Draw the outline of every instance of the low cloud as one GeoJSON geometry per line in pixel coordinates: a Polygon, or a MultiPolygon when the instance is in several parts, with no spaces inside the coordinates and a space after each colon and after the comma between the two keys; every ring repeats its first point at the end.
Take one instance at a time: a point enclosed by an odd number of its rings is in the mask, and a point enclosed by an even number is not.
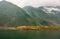
{"type": "Polygon", "coordinates": [[[51,6],[55,5],[53,6],[59,5],[60,7],[60,1],[58,0],[6,0],[17,5],[21,7],[28,6],[32,6],[36,7],[41,6],[51,6]]]}

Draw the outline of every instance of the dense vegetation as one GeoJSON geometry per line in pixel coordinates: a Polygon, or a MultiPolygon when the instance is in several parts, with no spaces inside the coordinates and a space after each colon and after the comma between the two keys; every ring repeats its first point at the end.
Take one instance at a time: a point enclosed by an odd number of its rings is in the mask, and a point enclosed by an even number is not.
{"type": "MultiPolygon", "coordinates": [[[[44,25],[45,26],[58,25],[57,23],[60,23],[58,19],[59,19],[59,13],[56,12],[56,15],[58,16],[56,16],[52,14],[47,14],[47,13],[43,11],[44,7],[40,7],[36,8],[29,6],[27,6],[23,8],[21,8],[9,2],[5,1],[1,1],[0,4],[0,26],[25,26],[23,25],[28,26],[28,25],[31,26],[33,25],[34,26],[40,25],[38,26],[44,25]],[[52,21],[52,22],[51,23],[51,21],[52,21]],[[57,21],[57,22],[56,23],[56,21],[57,21]],[[54,25],[54,23],[55,23],[55,24],[54,25]]],[[[55,12],[54,10],[53,12],[55,12]]]]}

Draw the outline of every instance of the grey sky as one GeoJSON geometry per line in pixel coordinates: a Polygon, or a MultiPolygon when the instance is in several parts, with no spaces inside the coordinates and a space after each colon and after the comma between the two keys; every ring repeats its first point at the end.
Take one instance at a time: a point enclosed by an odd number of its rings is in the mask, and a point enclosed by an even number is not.
{"type": "Polygon", "coordinates": [[[36,7],[41,6],[48,6],[53,5],[51,6],[55,5],[53,6],[60,5],[60,1],[58,0],[6,0],[17,5],[21,7],[28,6],[32,6],[36,7]]]}

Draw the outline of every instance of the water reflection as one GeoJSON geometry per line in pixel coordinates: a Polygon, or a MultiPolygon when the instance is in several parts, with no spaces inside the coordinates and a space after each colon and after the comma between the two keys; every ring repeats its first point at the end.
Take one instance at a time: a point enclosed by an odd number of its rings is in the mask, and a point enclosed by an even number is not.
{"type": "Polygon", "coordinates": [[[60,31],[44,31],[46,30],[42,31],[32,30],[25,30],[21,31],[23,30],[18,31],[14,31],[8,30],[6,31],[0,30],[0,39],[60,39],[60,31]]]}

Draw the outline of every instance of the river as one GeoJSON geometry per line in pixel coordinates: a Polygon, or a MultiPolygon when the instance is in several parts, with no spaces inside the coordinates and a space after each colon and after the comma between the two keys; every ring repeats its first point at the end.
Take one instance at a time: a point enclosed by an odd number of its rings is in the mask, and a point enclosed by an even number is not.
{"type": "Polygon", "coordinates": [[[38,31],[40,30],[22,30],[18,31],[14,30],[0,30],[0,39],[60,39],[60,31],[59,30],[53,31],[49,31],[45,30],[41,31],[42,30],[38,31]]]}

